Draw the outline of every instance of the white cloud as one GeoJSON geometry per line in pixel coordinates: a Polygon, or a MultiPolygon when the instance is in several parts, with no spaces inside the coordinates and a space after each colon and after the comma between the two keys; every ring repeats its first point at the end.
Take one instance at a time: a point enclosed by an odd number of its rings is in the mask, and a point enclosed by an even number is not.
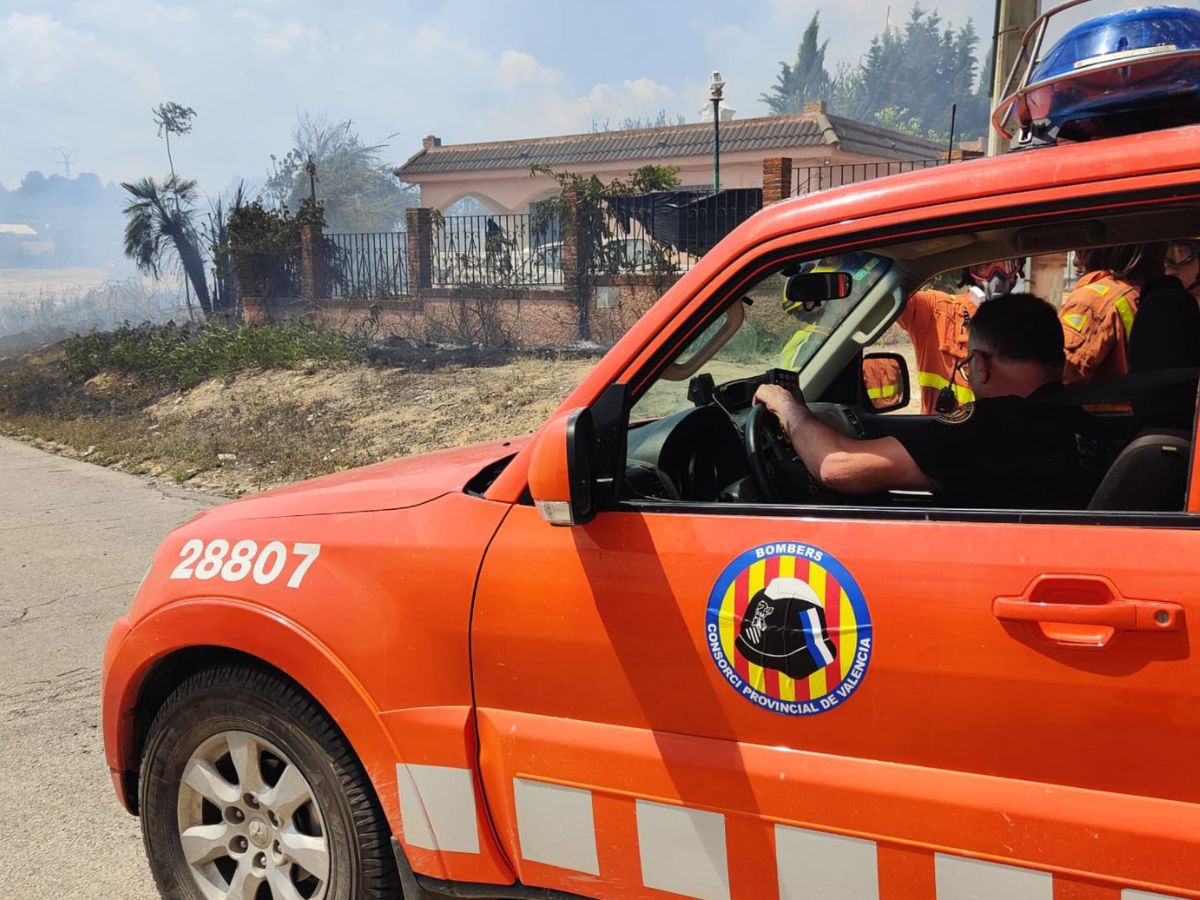
{"type": "Polygon", "coordinates": [[[663,104],[674,98],[674,91],[647,78],[638,78],[640,79],[623,81],[621,85],[623,91],[639,105],[652,104],[663,104]]]}
{"type": "Polygon", "coordinates": [[[366,80],[364,66],[354,60],[387,58],[384,76],[376,66],[372,96],[374,107],[404,132],[395,154],[400,160],[419,148],[417,136],[435,132],[449,144],[586,131],[607,121],[614,125],[626,117],[653,116],[660,108],[673,108],[678,99],[672,88],[645,77],[573,87],[562,70],[546,65],[530,52],[510,47],[494,54],[431,26],[404,31],[389,25],[358,33],[341,78],[347,89],[366,80]],[[389,47],[381,57],[381,47],[389,47]]]}
{"type": "Polygon", "coordinates": [[[94,36],[74,29],[47,15],[12,13],[0,19],[0,90],[21,94],[28,92],[35,95],[53,93],[56,100],[63,100],[88,88],[90,78],[114,76],[129,79],[150,78],[150,73],[132,57],[106,46],[94,36]]]}
{"type": "MultiPolygon", "coordinates": [[[[420,137],[432,131],[452,143],[578,132],[633,118],[682,113],[694,121],[706,103],[708,71],[719,69],[728,83],[726,98],[741,118],[765,113],[757,97],[774,82],[780,59],[791,59],[814,7],[798,0],[774,0],[737,9],[709,0],[692,0],[684,17],[647,7],[642,0],[615,0],[603,15],[587,16],[573,5],[537,0],[532,8],[486,0],[452,0],[430,5],[408,0],[150,0],[0,0],[0,108],[5,112],[0,177],[10,182],[31,169],[54,170],[58,145],[76,149],[76,169],[121,179],[164,173],[167,161],[149,114],[154,105],[172,99],[198,111],[193,133],[172,144],[180,170],[216,190],[235,175],[262,176],[272,153],[286,153],[297,114],[306,111],[335,121],[350,118],[364,141],[375,143],[397,133],[385,155],[399,163],[420,147],[420,137]],[[676,31],[631,33],[622,23],[656,15],[676,31]],[[532,14],[538,26],[522,27],[532,14]]],[[[821,34],[831,39],[829,61],[857,59],[882,24],[885,6],[876,0],[843,0],[821,12],[821,34]]],[[[926,0],[957,25],[973,12],[978,30],[990,30],[990,0],[926,0]]],[[[893,20],[907,14],[912,0],[893,0],[893,20]]]]}
{"type": "Polygon", "coordinates": [[[501,86],[508,90],[513,90],[527,88],[558,89],[564,81],[563,73],[555,69],[540,65],[532,55],[520,51],[509,49],[501,54],[498,67],[498,73],[501,86]]]}

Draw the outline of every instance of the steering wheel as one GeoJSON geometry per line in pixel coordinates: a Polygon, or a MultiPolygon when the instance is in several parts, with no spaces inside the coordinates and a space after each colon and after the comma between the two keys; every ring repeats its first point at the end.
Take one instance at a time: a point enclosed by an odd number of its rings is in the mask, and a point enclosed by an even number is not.
{"type": "Polygon", "coordinates": [[[789,461],[794,456],[794,452],[781,433],[778,422],[764,404],[756,404],[751,409],[744,423],[744,443],[748,467],[760,497],[766,502],[780,502],[782,497],[772,473],[771,466],[789,461]]]}

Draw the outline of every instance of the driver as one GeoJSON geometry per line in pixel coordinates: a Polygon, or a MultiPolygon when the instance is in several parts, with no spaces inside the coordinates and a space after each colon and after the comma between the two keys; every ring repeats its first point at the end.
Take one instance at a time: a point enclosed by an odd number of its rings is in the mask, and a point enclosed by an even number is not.
{"type": "Polygon", "coordinates": [[[860,440],[846,436],[821,421],[785,389],[776,385],[760,385],[754,399],[774,414],[809,472],[825,487],[846,494],[872,494],[894,489],[937,492],[950,507],[1064,509],[1086,506],[1089,486],[1081,466],[1076,438],[1083,414],[1076,409],[1047,402],[1060,390],[1064,356],[1062,332],[1055,309],[1040,298],[1018,292],[981,305],[971,320],[965,357],[960,365],[977,400],[897,436],[860,440]]]}

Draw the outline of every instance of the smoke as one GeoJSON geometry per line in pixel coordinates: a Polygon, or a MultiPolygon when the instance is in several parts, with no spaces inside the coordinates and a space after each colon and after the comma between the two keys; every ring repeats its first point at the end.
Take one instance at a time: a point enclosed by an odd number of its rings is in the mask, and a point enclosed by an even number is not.
{"type": "MultiPolygon", "coordinates": [[[[49,283],[19,291],[0,291],[0,356],[20,354],[76,334],[96,330],[109,330],[123,323],[186,321],[193,316],[179,290],[164,289],[161,285],[135,278],[124,280],[111,280],[92,286],[66,287],[49,283]]],[[[0,279],[13,271],[0,270],[0,279]]]]}

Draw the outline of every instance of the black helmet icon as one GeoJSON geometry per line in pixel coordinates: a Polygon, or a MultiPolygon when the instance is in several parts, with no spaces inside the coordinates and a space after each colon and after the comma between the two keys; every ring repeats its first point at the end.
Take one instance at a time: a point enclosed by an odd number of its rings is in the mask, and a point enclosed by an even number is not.
{"type": "Polygon", "coordinates": [[[834,661],[837,655],[836,642],[828,636],[823,603],[809,584],[798,578],[778,577],[754,595],[748,606],[735,642],[737,650],[752,663],[781,672],[794,679],[804,678],[834,661]]]}

